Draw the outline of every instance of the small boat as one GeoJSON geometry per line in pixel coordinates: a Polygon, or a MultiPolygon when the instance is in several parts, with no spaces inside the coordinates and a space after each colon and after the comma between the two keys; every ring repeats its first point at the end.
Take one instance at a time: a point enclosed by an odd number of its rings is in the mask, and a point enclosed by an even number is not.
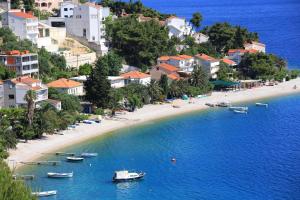
{"type": "Polygon", "coordinates": [[[204,105],[211,107],[215,107],[216,105],[212,103],[207,103],[204,105]]]}
{"type": "Polygon", "coordinates": [[[113,182],[120,182],[136,180],[142,179],[144,177],[146,173],[142,172],[130,172],[126,170],[121,170],[123,171],[116,171],[113,178],[113,182]]]}
{"type": "Polygon", "coordinates": [[[244,110],[233,110],[234,113],[243,114],[247,114],[248,112],[244,110]]]}
{"type": "Polygon", "coordinates": [[[79,162],[84,160],[84,158],[83,157],[79,157],[72,156],[65,158],[68,160],[66,161],[73,162],[79,162]]]}
{"type": "Polygon", "coordinates": [[[46,174],[49,176],[47,177],[52,178],[72,178],[73,176],[73,172],[69,173],[60,173],[50,172],[46,174]]]}
{"type": "Polygon", "coordinates": [[[244,111],[248,111],[248,107],[241,107],[243,106],[239,107],[235,107],[231,106],[233,107],[229,107],[229,110],[233,110],[231,111],[235,110],[244,111]]]}
{"type": "Polygon", "coordinates": [[[216,106],[221,107],[229,107],[231,104],[228,102],[220,102],[216,104],[216,106]]]}
{"type": "Polygon", "coordinates": [[[86,157],[94,157],[98,156],[98,153],[83,153],[82,152],[81,157],[85,158],[86,157]]]}
{"type": "Polygon", "coordinates": [[[95,122],[91,120],[83,120],[83,123],[86,124],[94,124],[95,122]]]}
{"type": "Polygon", "coordinates": [[[256,106],[267,107],[268,107],[268,104],[266,103],[256,103],[256,106]]]}
{"type": "Polygon", "coordinates": [[[36,177],[33,175],[24,175],[14,174],[13,177],[14,180],[32,180],[36,177]]]}
{"type": "Polygon", "coordinates": [[[32,192],[32,195],[39,197],[43,197],[52,196],[57,194],[57,191],[55,190],[51,191],[47,191],[41,192],[32,192]]]}

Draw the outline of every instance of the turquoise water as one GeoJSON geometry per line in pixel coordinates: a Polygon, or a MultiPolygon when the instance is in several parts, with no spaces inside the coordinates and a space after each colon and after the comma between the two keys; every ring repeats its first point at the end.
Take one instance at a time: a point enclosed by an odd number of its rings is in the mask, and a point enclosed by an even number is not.
{"type": "Polygon", "coordinates": [[[58,190],[58,195],[46,199],[69,200],[97,199],[112,200],[148,200],[164,199],[177,200],[187,199],[224,200],[254,200],[269,200],[273,199],[292,200],[300,199],[300,123],[300,95],[281,98],[267,101],[271,104],[268,109],[249,104],[250,111],[247,115],[235,114],[225,109],[219,109],[215,111],[203,112],[150,123],[141,126],[125,129],[81,144],[65,150],[71,152],[79,152],[86,151],[99,153],[98,157],[87,159],[82,163],[66,163],[62,157],[48,157],[49,160],[59,159],[63,161],[62,165],[57,167],[40,166],[27,169],[25,173],[32,173],[37,176],[37,180],[27,183],[34,188],[39,188],[43,190],[58,190]],[[136,182],[115,184],[111,182],[113,171],[120,169],[144,170],[147,174],[144,180],[136,182]],[[50,171],[65,172],[75,171],[73,179],[55,180],[46,178],[46,173],[50,171]],[[178,160],[175,164],[170,161],[173,156],[178,160]]]}
{"type": "Polygon", "coordinates": [[[224,22],[226,21],[236,25],[244,26],[253,31],[259,33],[262,42],[266,43],[268,52],[277,54],[287,60],[290,68],[300,68],[300,61],[299,57],[300,47],[300,0],[215,0],[142,0],[142,2],[148,6],[158,10],[164,13],[174,13],[181,17],[190,18],[194,12],[200,11],[204,18],[203,25],[210,25],[217,22],[224,22]]]}

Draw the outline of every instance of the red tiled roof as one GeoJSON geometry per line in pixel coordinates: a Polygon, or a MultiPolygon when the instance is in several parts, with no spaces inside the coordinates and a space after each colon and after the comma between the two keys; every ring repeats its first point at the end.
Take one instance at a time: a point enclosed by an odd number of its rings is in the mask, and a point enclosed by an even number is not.
{"type": "Polygon", "coordinates": [[[150,77],[150,75],[137,71],[133,71],[119,75],[125,78],[126,79],[130,78],[135,79],[141,79],[150,77]]]}
{"type": "Polygon", "coordinates": [[[32,90],[36,91],[42,89],[42,87],[38,86],[34,86],[36,87],[31,87],[31,91],[32,90]]]}
{"type": "Polygon", "coordinates": [[[177,73],[174,73],[167,75],[168,78],[174,80],[179,80],[180,78],[180,77],[177,73]]]}
{"type": "Polygon", "coordinates": [[[175,56],[170,56],[170,59],[179,60],[184,60],[194,58],[192,56],[186,55],[179,55],[175,56]]]}
{"type": "Polygon", "coordinates": [[[197,54],[195,57],[199,58],[203,60],[211,62],[215,62],[218,61],[218,60],[212,57],[202,53],[203,54],[197,54]]]}
{"type": "Polygon", "coordinates": [[[9,12],[10,14],[15,16],[18,17],[26,19],[36,19],[38,18],[30,14],[22,12],[9,12]]]}
{"type": "Polygon", "coordinates": [[[161,64],[157,66],[171,72],[176,72],[180,69],[172,65],[164,63],[161,64]]]}
{"type": "Polygon", "coordinates": [[[186,55],[177,55],[180,57],[186,59],[190,59],[194,57],[187,55],[186,55]]]}
{"type": "Polygon", "coordinates": [[[70,88],[77,87],[83,85],[79,82],[78,82],[71,80],[63,78],[56,80],[47,84],[48,87],[59,88],[70,88]]]}
{"type": "Polygon", "coordinates": [[[2,79],[1,81],[0,79],[0,85],[4,84],[3,83],[2,79]]]}
{"type": "Polygon", "coordinates": [[[237,64],[233,61],[229,59],[225,58],[224,58],[220,60],[229,65],[235,65],[237,64]]]}
{"type": "Polygon", "coordinates": [[[23,83],[29,85],[34,84],[32,83],[37,83],[41,82],[40,80],[31,78],[30,76],[21,76],[23,77],[18,77],[10,80],[12,81],[12,82],[16,84],[19,83],[23,83]]]}
{"type": "Polygon", "coordinates": [[[227,52],[230,53],[257,53],[258,51],[254,49],[247,49],[249,50],[243,49],[231,49],[227,52]]]}
{"type": "Polygon", "coordinates": [[[266,45],[262,43],[254,41],[249,42],[251,43],[246,43],[243,45],[251,45],[252,44],[260,46],[265,47],[266,45]]]}
{"type": "Polygon", "coordinates": [[[98,9],[102,7],[102,6],[94,3],[88,2],[87,2],[83,5],[85,5],[96,8],[98,9]]]}
{"type": "Polygon", "coordinates": [[[158,58],[158,60],[163,61],[168,61],[170,58],[170,56],[162,56],[158,58]]]}

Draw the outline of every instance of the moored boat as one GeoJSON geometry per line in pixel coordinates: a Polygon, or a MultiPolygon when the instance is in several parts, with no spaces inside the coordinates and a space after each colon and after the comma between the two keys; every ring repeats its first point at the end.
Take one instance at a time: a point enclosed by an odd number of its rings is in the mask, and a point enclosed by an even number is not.
{"type": "Polygon", "coordinates": [[[47,177],[52,178],[69,178],[73,177],[73,172],[69,173],[60,173],[50,172],[46,174],[49,176],[47,177]]]}
{"type": "Polygon", "coordinates": [[[57,191],[55,190],[51,191],[47,191],[41,192],[32,192],[32,195],[39,197],[43,197],[52,196],[57,194],[57,191]]]}
{"type": "Polygon", "coordinates": [[[121,170],[123,171],[116,171],[113,177],[113,182],[119,182],[130,181],[142,179],[144,177],[146,173],[142,172],[130,172],[126,170],[121,170]]]}
{"type": "Polygon", "coordinates": [[[84,160],[84,158],[83,157],[79,157],[72,156],[65,158],[68,160],[66,161],[73,162],[79,162],[84,160]]]}
{"type": "Polygon", "coordinates": [[[229,110],[235,111],[234,110],[244,111],[248,111],[248,107],[244,107],[240,106],[241,107],[237,107],[231,106],[233,107],[229,107],[229,110]]]}
{"type": "Polygon", "coordinates": [[[94,157],[98,156],[98,153],[81,153],[81,157],[94,157]]]}
{"type": "Polygon", "coordinates": [[[233,110],[234,113],[241,114],[247,114],[248,112],[244,110],[233,110]]]}
{"type": "Polygon", "coordinates": [[[268,104],[266,103],[258,103],[260,102],[256,103],[256,106],[267,107],[268,107],[268,104]]]}

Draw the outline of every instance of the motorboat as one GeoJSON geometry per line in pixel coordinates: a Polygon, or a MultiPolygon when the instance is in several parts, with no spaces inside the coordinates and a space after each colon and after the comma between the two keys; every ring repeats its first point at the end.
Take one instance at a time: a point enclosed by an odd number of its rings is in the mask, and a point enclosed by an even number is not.
{"type": "Polygon", "coordinates": [[[126,170],[121,170],[123,171],[116,171],[113,177],[113,182],[118,182],[129,181],[142,179],[144,177],[146,173],[142,172],[130,172],[126,170]]]}
{"type": "Polygon", "coordinates": [[[260,102],[256,103],[256,106],[264,107],[268,107],[268,104],[266,103],[258,103],[260,102]]]}
{"type": "Polygon", "coordinates": [[[233,110],[234,113],[241,114],[247,114],[248,112],[244,110],[233,110]]]}
{"type": "Polygon", "coordinates": [[[98,153],[81,153],[81,157],[85,158],[86,157],[94,157],[98,156],[98,153]]]}
{"type": "Polygon", "coordinates": [[[248,111],[248,107],[241,107],[243,106],[238,107],[234,106],[236,107],[233,106],[228,108],[230,109],[228,110],[233,110],[231,111],[235,110],[244,111],[248,111]]]}
{"type": "Polygon", "coordinates": [[[47,191],[41,192],[32,192],[32,195],[39,197],[43,197],[52,196],[57,194],[57,191],[55,190],[51,191],[47,191]]]}
{"type": "Polygon", "coordinates": [[[47,177],[52,178],[72,178],[73,176],[73,172],[69,173],[60,173],[50,172],[46,174],[49,176],[47,177]]]}
{"type": "Polygon", "coordinates": [[[79,157],[72,156],[65,158],[68,160],[66,161],[73,162],[79,162],[84,160],[84,158],[83,157],[79,157]]]}

